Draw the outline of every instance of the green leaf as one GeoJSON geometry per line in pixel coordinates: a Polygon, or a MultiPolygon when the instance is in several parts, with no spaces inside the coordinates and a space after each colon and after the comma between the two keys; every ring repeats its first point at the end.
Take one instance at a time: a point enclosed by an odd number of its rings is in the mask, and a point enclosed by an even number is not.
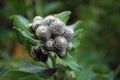
{"type": "Polygon", "coordinates": [[[29,21],[23,17],[19,15],[16,15],[14,19],[13,26],[13,27],[17,32],[18,30],[18,34],[22,34],[20,36],[24,35],[23,36],[23,39],[22,37],[23,42],[27,40],[23,40],[25,39],[28,38],[26,39],[30,39],[28,40],[34,43],[32,44],[35,44],[39,42],[33,38],[36,37],[30,32],[29,31],[28,27],[29,21]]]}
{"type": "Polygon", "coordinates": [[[47,69],[43,70],[38,73],[35,73],[40,77],[45,78],[45,79],[50,77],[55,73],[57,69],[55,68],[50,68],[52,69],[47,69]]]}
{"type": "Polygon", "coordinates": [[[80,44],[81,32],[83,29],[78,29],[80,30],[76,30],[75,33],[74,37],[72,41],[73,45],[73,48],[77,48],[80,44]]]}
{"type": "Polygon", "coordinates": [[[39,44],[41,43],[37,40],[36,40],[28,35],[27,32],[23,31],[21,31],[21,30],[16,28],[16,33],[18,41],[25,46],[30,56],[32,57],[32,51],[31,50],[32,46],[34,46],[38,44],[39,44]]]}
{"type": "Polygon", "coordinates": [[[74,29],[75,32],[77,29],[80,29],[82,21],[77,21],[77,22],[67,27],[70,27],[74,29]]]}
{"type": "Polygon", "coordinates": [[[2,77],[5,72],[9,71],[9,69],[3,69],[1,70],[0,71],[0,77],[2,77]]]}
{"type": "Polygon", "coordinates": [[[18,40],[21,40],[19,41],[23,43],[24,46],[26,42],[30,42],[32,45],[36,45],[40,43],[39,41],[31,37],[35,36],[33,35],[34,36],[29,35],[29,32],[25,31],[20,30],[22,29],[16,28],[14,26],[14,28],[18,33],[17,32],[18,36],[18,40]]]}
{"type": "Polygon", "coordinates": [[[46,79],[51,77],[56,71],[56,68],[45,69],[45,68],[30,64],[30,63],[27,62],[23,64],[19,69],[13,70],[4,70],[1,72],[0,73],[0,80],[16,80],[22,77],[30,76],[35,75],[36,77],[45,78],[46,78],[46,79]]]}
{"type": "Polygon", "coordinates": [[[79,46],[80,44],[80,38],[81,34],[80,34],[83,29],[80,29],[80,28],[82,21],[77,21],[77,22],[69,26],[67,26],[73,28],[75,32],[73,40],[72,39],[73,44],[73,48],[75,48],[79,46]]]}
{"type": "Polygon", "coordinates": [[[63,58],[57,58],[57,63],[59,63],[66,67],[68,67],[72,70],[76,71],[80,72],[78,71],[82,71],[82,66],[78,64],[77,63],[73,57],[68,54],[63,58]]]}
{"type": "Polygon", "coordinates": [[[65,23],[67,23],[68,20],[70,16],[71,12],[69,11],[65,11],[58,14],[53,15],[57,18],[58,18],[65,23]]]}
{"type": "Polygon", "coordinates": [[[29,22],[27,19],[22,16],[18,15],[14,15],[14,19],[13,17],[14,21],[13,23],[14,27],[15,27],[25,31],[28,31],[29,30],[28,26],[29,22]]]}
{"type": "Polygon", "coordinates": [[[0,80],[16,80],[21,77],[29,75],[31,75],[31,73],[24,72],[15,70],[8,70],[10,71],[5,71],[4,73],[0,78],[0,80]]]}
{"type": "Polygon", "coordinates": [[[23,17],[19,15],[15,15],[17,16],[14,16],[13,26],[15,27],[13,27],[16,31],[17,37],[19,42],[25,46],[30,56],[32,56],[31,53],[31,47],[35,45],[40,44],[40,41],[36,40],[34,35],[30,32],[29,31],[28,27],[27,27],[29,23],[29,21],[23,17]]]}
{"type": "Polygon", "coordinates": [[[32,73],[36,73],[40,72],[40,71],[45,69],[45,68],[38,66],[32,64],[28,62],[25,62],[20,66],[19,71],[22,71],[32,73]]]}
{"type": "Polygon", "coordinates": [[[38,66],[32,65],[31,63],[27,62],[23,63],[22,65],[19,69],[19,70],[24,72],[33,73],[40,77],[44,78],[48,78],[52,76],[56,71],[56,68],[45,69],[45,68],[38,66]]]}

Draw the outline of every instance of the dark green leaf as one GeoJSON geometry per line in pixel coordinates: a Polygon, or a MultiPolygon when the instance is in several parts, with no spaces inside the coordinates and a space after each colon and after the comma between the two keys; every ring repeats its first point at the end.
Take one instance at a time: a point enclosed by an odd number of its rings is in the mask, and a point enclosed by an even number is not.
{"type": "Polygon", "coordinates": [[[29,75],[31,75],[31,73],[24,72],[15,70],[8,70],[10,71],[5,71],[4,73],[0,78],[0,80],[16,80],[21,77],[29,75]]]}
{"type": "Polygon", "coordinates": [[[9,69],[3,69],[1,70],[0,71],[0,77],[2,77],[5,72],[9,71],[9,69]]]}
{"type": "Polygon", "coordinates": [[[22,77],[31,76],[33,75],[34,76],[42,78],[48,78],[52,76],[56,71],[56,68],[47,69],[37,66],[31,64],[27,62],[23,64],[19,69],[15,70],[4,70],[1,72],[0,73],[0,80],[16,80],[22,77]]]}
{"type": "Polygon", "coordinates": [[[40,77],[44,78],[48,78],[52,76],[56,71],[56,68],[48,69],[43,68],[43,67],[32,65],[31,63],[27,62],[25,62],[20,68],[19,70],[25,72],[33,73],[40,77]]]}
{"type": "Polygon", "coordinates": [[[21,71],[32,73],[37,73],[43,70],[44,70],[44,68],[39,66],[34,65],[28,62],[24,62],[19,69],[21,71]]]}
{"type": "Polygon", "coordinates": [[[38,73],[35,73],[40,77],[45,78],[49,78],[50,77],[55,73],[57,69],[55,68],[51,68],[53,69],[47,69],[43,70],[38,73]]]}
{"type": "Polygon", "coordinates": [[[53,15],[57,18],[58,18],[65,23],[67,23],[68,20],[70,16],[71,12],[69,11],[65,11],[58,14],[53,15]]]}
{"type": "Polygon", "coordinates": [[[73,57],[68,54],[63,58],[57,58],[57,62],[61,64],[66,67],[68,67],[73,70],[75,71],[79,71],[77,72],[82,71],[82,66],[78,64],[77,63],[73,57]]]}

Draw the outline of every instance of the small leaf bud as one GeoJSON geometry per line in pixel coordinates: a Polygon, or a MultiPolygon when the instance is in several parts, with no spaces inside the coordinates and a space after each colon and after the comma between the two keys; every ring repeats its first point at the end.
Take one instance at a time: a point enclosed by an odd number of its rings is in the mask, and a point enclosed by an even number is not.
{"type": "Polygon", "coordinates": [[[63,22],[58,19],[51,23],[51,25],[49,26],[51,33],[52,33],[56,35],[60,35],[64,33],[65,29],[64,30],[65,24],[63,22]]]}
{"type": "Polygon", "coordinates": [[[36,16],[33,20],[32,25],[32,29],[35,31],[38,27],[39,26],[42,24],[43,18],[40,16],[36,16]]]}
{"type": "Polygon", "coordinates": [[[74,34],[74,30],[73,29],[69,27],[65,27],[65,33],[64,31],[63,36],[69,41],[71,41],[73,38],[74,34]]]}
{"type": "Polygon", "coordinates": [[[50,16],[45,17],[43,21],[43,25],[47,25],[48,26],[57,19],[55,17],[50,15],[50,16]]]}
{"type": "Polygon", "coordinates": [[[33,23],[35,21],[41,21],[41,24],[43,19],[41,16],[37,16],[33,19],[33,23]]]}
{"type": "Polygon", "coordinates": [[[59,36],[55,38],[55,48],[58,48],[56,49],[61,50],[67,47],[68,42],[67,41],[65,38],[66,37],[59,36]]]}
{"type": "Polygon", "coordinates": [[[54,40],[52,39],[50,39],[46,41],[44,47],[45,45],[45,49],[48,50],[53,50],[54,48],[54,40]]]}
{"type": "Polygon", "coordinates": [[[60,50],[56,49],[56,51],[55,51],[58,56],[62,58],[63,57],[67,54],[66,49],[65,47],[64,49],[60,50]]]}
{"type": "Polygon", "coordinates": [[[47,27],[45,26],[39,26],[36,31],[36,36],[41,40],[48,40],[50,38],[51,34],[47,27]]]}
{"type": "Polygon", "coordinates": [[[38,21],[34,21],[32,24],[32,29],[35,31],[38,27],[39,26],[41,25],[41,21],[37,20],[38,21]]]}

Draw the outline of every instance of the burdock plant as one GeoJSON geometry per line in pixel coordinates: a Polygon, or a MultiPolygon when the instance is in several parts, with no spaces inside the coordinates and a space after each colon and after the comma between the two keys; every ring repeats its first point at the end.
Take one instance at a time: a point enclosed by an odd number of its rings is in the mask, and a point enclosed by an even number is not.
{"type": "MultiPolygon", "coordinates": [[[[49,80],[72,80],[76,78],[71,76],[75,75],[75,72],[79,72],[81,71],[81,67],[80,65],[76,63],[75,59],[71,56],[71,53],[76,54],[76,53],[74,50],[79,46],[80,38],[80,32],[81,30],[79,29],[80,25],[80,21],[78,21],[75,23],[71,25],[67,26],[66,23],[68,20],[71,13],[70,11],[64,11],[66,12],[61,12],[63,13],[49,15],[44,18],[40,16],[36,16],[33,20],[34,21],[30,22],[26,19],[23,17],[19,15],[11,16],[11,19],[13,19],[13,28],[15,29],[17,36],[18,40],[27,50],[29,54],[35,61],[37,65],[35,65],[28,63],[29,62],[23,64],[23,66],[16,70],[14,70],[18,72],[17,73],[13,75],[17,75],[17,77],[13,79],[16,80],[20,78],[20,80],[29,80],[30,76],[31,77],[36,80],[46,79],[49,80]],[[19,76],[20,73],[25,74],[19,76]],[[25,79],[24,79],[27,75],[29,77],[25,79]],[[71,70],[74,73],[72,74],[71,75],[71,70]]],[[[6,80],[5,79],[8,74],[7,74],[1,79],[4,80],[6,80]]]]}

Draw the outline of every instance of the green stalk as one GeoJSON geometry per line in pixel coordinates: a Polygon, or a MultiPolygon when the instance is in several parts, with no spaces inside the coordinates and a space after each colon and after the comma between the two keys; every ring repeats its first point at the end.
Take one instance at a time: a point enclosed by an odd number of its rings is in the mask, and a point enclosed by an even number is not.
{"type": "MultiPolygon", "coordinates": [[[[55,55],[49,54],[49,56],[52,62],[53,66],[53,68],[56,68],[56,59],[57,57],[55,53],[55,55]]],[[[54,80],[59,80],[57,76],[57,74],[56,72],[53,76],[54,80]]]]}

